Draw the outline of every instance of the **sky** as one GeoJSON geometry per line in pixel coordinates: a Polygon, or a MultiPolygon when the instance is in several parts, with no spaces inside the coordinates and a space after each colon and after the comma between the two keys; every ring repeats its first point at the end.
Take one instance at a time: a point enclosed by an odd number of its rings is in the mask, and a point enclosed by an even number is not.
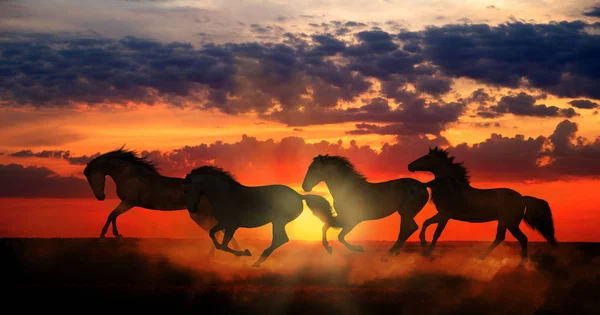
{"type": "MultiPolygon", "coordinates": [[[[172,1],[46,1],[0,0],[0,237],[97,237],[108,213],[119,203],[109,182],[106,201],[97,202],[81,171],[92,157],[125,146],[155,161],[163,175],[182,177],[194,167],[212,163],[231,172],[245,185],[287,184],[301,193],[300,185],[312,158],[319,154],[343,155],[372,182],[409,176],[427,182],[433,175],[407,172],[407,164],[436,146],[445,148],[469,169],[474,188],[508,187],[550,202],[559,241],[600,241],[597,189],[600,183],[600,5],[594,1],[172,1]]],[[[118,218],[120,232],[128,237],[207,237],[182,210],[168,213],[137,208],[118,218]]],[[[397,234],[399,215],[393,215],[385,219],[361,223],[347,239],[394,240],[397,234]]],[[[474,224],[451,221],[441,240],[492,240],[496,223],[474,224]]],[[[307,210],[287,227],[291,239],[319,240],[321,223],[307,210]]],[[[241,237],[270,239],[269,227],[239,230],[241,237]]],[[[416,218],[419,225],[436,211],[430,203],[416,218]]],[[[524,227],[530,240],[541,240],[540,235],[524,227]]],[[[331,200],[323,183],[315,191],[331,200]]]]}

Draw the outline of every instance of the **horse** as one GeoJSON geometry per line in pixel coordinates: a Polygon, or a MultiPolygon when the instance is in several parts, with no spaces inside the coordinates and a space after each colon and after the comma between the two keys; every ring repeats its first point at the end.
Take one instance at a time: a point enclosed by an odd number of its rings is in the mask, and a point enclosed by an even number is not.
{"type": "MultiPolygon", "coordinates": [[[[166,211],[187,210],[183,189],[184,179],[164,176],[160,174],[156,166],[147,157],[139,157],[135,151],[122,148],[102,154],[88,162],[83,172],[97,200],[102,201],[107,197],[104,192],[106,176],[111,177],[116,185],[117,195],[121,201],[117,207],[110,213],[100,235],[103,240],[111,222],[113,235],[121,240],[122,236],[118,231],[116,221],[118,216],[137,206],[145,209],[166,211]]],[[[211,214],[211,206],[205,201],[199,205],[200,211],[190,215],[193,221],[205,231],[209,231],[217,222],[211,214]]],[[[208,255],[212,256],[214,252],[212,246],[208,255]]],[[[238,247],[237,242],[233,239],[233,246],[238,247]]]]}
{"type": "Polygon", "coordinates": [[[194,169],[187,175],[184,187],[188,210],[192,213],[196,212],[201,196],[205,195],[213,206],[213,213],[218,223],[210,230],[209,234],[216,248],[233,254],[237,256],[252,256],[249,250],[233,250],[227,246],[238,227],[253,228],[272,223],[272,243],[252,266],[259,267],[273,251],[289,241],[285,228],[288,223],[296,219],[303,211],[303,199],[312,211],[318,208],[320,212],[332,211],[331,206],[325,198],[317,195],[302,195],[291,188],[283,185],[246,186],[237,181],[232,174],[216,166],[207,165],[194,169]],[[215,232],[224,230],[224,237],[220,245],[215,237],[215,232]]]}
{"type": "Polygon", "coordinates": [[[524,196],[514,190],[507,188],[480,189],[471,187],[467,168],[461,163],[456,163],[454,157],[449,157],[449,152],[436,146],[425,155],[409,164],[407,169],[411,172],[420,171],[427,171],[433,173],[435,179],[425,184],[431,189],[432,200],[436,207],[438,213],[424,221],[420,234],[421,245],[427,248],[425,253],[430,254],[433,250],[447,223],[451,219],[468,222],[483,222],[498,221],[496,236],[493,242],[479,258],[483,260],[504,240],[507,228],[518,241],[521,247],[521,260],[518,266],[524,266],[528,260],[527,249],[528,239],[518,226],[522,220],[531,228],[538,231],[552,246],[557,246],[551,210],[547,201],[530,196],[524,196]],[[428,248],[425,235],[427,226],[438,223],[432,241],[428,248]]]}
{"type": "MultiPolygon", "coordinates": [[[[331,156],[327,154],[316,156],[310,165],[303,181],[302,187],[304,191],[309,192],[320,182],[325,182],[333,198],[333,206],[337,215],[331,215],[326,212],[320,213],[319,218],[325,224],[322,228],[322,244],[328,253],[332,254],[332,249],[327,240],[327,232],[329,228],[342,228],[338,236],[339,241],[351,251],[364,252],[363,246],[349,244],[345,239],[346,235],[358,224],[364,221],[382,219],[396,212],[401,216],[400,228],[397,240],[390,249],[388,254],[397,255],[406,241],[418,228],[414,218],[417,213],[421,211],[429,200],[429,193],[424,183],[412,178],[400,178],[383,182],[368,182],[366,177],[356,170],[354,166],[347,158],[340,156],[331,156]]],[[[384,261],[388,258],[384,257],[384,261]]]]}

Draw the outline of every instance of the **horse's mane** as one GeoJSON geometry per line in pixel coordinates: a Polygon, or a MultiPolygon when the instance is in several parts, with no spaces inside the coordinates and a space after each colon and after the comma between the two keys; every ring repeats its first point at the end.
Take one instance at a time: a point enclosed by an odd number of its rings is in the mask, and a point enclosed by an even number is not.
{"type": "Polygon", "coordinates": [[[434,155],[438,158],[445,162],[451,171],[451,177],[457,180],[462,181],[466,183],[470,183],[470,177],[468,173],[468,169],[463,165],[463,162],[455,162],[455,156],[449,156],[449,152],[445,149],[441,149],[436,146],[434,149],[430,149],[430,154],[434,155]]]}
{"type": "Polygon", "coordinates": [[[210,165],[206,165],[194,169],[189,173],[192,175],[213,175],[222,177],[226,179],[235,183],[239,184],[239,183],[233,175],[229,172],[218,167],[210,165]]]}
{"type": "Polygon", "coordinates": [[[344,175],[351,175],[356,176],[362,180],[366,180],[366,178],[363,174],[356,170],[355,166],[345,157],[341,156],[334,156],[336,155],[331,156],[327,154],[323,156],[319,155],[312,160],[319,160],[324,163],[330,163],[334,165],[340,169],[344,175]]]}
{"type": "Polygon", "coordinates": [[[116,150],[105,153],[101,155],[94,159],[94,160],[102,158],[110,158],[119,160],[129,162],[157,174],[160,174],[156,166],[153,162],[148,160],[148,155],[142,157],[138,156],[136,151],[132,150],[127,150],[122,147],[116,150]]]}

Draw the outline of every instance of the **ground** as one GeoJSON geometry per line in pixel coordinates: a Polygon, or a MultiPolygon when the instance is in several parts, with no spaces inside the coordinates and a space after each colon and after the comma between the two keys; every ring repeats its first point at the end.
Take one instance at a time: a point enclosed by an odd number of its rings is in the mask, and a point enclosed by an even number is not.
{"type": "Polygon", "coordinates": [[[351,253],[336,242],[331,242],[335,250],[331,256],[316,242],[291,242],[281,247],[258,269],[250,266],[269,242],[240,240],[243,247],[251,249],[253,256],[237,258],[228,253],[218,252],[212,257],[207,256],[211,244],[204,240],[190,239],[126,239],[107,239],[99,243],[97,239],[0,239],[3,267],[0,287],[3,307],[16,306],[21,311],[35,310],[85,313],[89,312],[134,310],[143,311],[194,311],[198,314],[217,313],[247,313],[280,314],[289,313],[366,314],[371,313],[418,314],[597,314],[600,283],[600,243],[562,243],[557,250],[544,243],[530,243],[530,261],[526,267],[519,269],[519,246],[515,243],[502,244],[484,262],[476,259],[488,242],[442,242],[430,257],[422,256],[419,244],[409,242],[401,254],[383,263],[381,259],[391,242],[354,242],[364,246],[365,253],[351,253]]]}

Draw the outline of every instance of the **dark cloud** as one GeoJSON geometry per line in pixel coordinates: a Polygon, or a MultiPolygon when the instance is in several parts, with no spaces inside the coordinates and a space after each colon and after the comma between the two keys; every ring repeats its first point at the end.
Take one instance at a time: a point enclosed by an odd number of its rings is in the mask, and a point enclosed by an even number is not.
{"type": "Polygon", "coordinates": [[[600,4],[597,5],[583,12],[582,15],[590,17],[596,17],[600,18],[600,4]]]}
{"type": "Polygon", "coordinates": [[[352,46],[348,51],[348,55],[355,56],[360,56],[368,54],[373,54],[391,52],[396,50],[399,46],[393,42],[392,36],[388,33],[384,31],[378,30],[372,30],[370,31],[362,31],[356,34],[356,38],[361,42],[358,46],[352,46]]]}
{"type": "Polygon", "coordinates": [[[574,101],[570,101],[569,104],[574,107],[582,109],[591,109],[598,108],[600,105],[597,103],[587,100],[572,100],[574,101]]]}
{"type": "MultiPolygon", "coordinates": [[[[194,103],[203,103],[205,108],[217,108],[227,113],[263,112],[277,104],[287,107],[297,107],[309,94],[309,90],[315,90],[317,95],[311,102],[316,106],[333,106],[340,100],[351,100],[369,87],[369,83],[359,74],[324,59],[326,56],[340,52],[344,47],[344,43],[332,37],[316,36],[312,39],[317,43],[311,50],[306,41],[296,38],[294,45],[249,43],[216,45],[207,44],[200,49],[194,49],[191,45],[177,42],[167,44],[132,37],[116,40],[95,37],[85,38],[51,35],[25,35],[9,34],[0,44],[0,51],[5,62],[0,66],[3,79],[0,83],[0,92],[5,102],[17,106],[32,105],[38,107],[52,106],[59,107],[69,106],[74,103],[98,104],[115,103],[125,105],[130,101],[151,104],[162,101],[178,106],[194,103]]],[[[274,29],[269,26],[252,25],[253,29],[260,32],[274,29]]]]}
{"type": "Polygon", "coordinates": [[[589,24],[583,21],[561,22],[553,22],[546,24],[533,24],[515,21],[495,26],[484,24],[461,24],[438,26],[431,26],[421,32],[401,32],[398,38],[416,37],[422,40],[425,58],[437,66],[445,73],[451,76],[472,78],[488,84],[516,88],[526,84],[561,97],[587,97],[600,99],[600,38],[598,31],[600,24],[589,24]]]}
{"type": "Polygon", "coordinates": [[[311,53],[312,53],[318,56],[330,56],[335,55],[342,52],[346,49],[346,44],[342,41],[330,35],[325,35],[322,34],[318,35],[313,35],[312,38],[313,42],[317,43],[316,47],[312,49],[311,53]]]}
{"type": "Polygon", "coordinates": [[[22,158],[26,157],[49,158],[54,158],[67,160],[69,164],[76,165],[84,165],[94,158],[101,154],[97,153],[91,156],[84,155],[82,156],[73,156],[70,151],[58,150],[45,150],[38,152],[34,152],[31,150],[23,150],[9,154],[9,156],[22,158]]]}
{"type": "Polygon", "coordinates": [[[554,132],[548,137],[526,138],[522,135],[517,135],[512,138],[493,133],[490,138],[483,142],[471,146],[463,144],[448,148],[455,156],[473,171],[473,175],[480,173],[477,177],[483,180],[517,180],[521,181],[536,180],[541,181],[565,179],[576,177],[587,177],[596,178],[600,177],[600,136],[592,141],[576,135],[578,128],[577,124],[568,120],[564,120],[558,124],[554,132]]]}
{"type": "Polygon", "coordinates": [[[345,25],[343,26],[348,27],[366,27],[367,25],[365,23],[352,21],[349,21],[343,24],[345,25]]]}
{"type": "Polygon", "coordinates": [[[469,103],[476,103],[482,105],[486,105],[496,100],[495,97],[486,92],[484,88],[480,88],[472,92],[472,94],[465,100],[469,103]]]}
{"type": "Polygon", "coordinates": [[[501,126],[499,122],[493,122],[495,123],[489,122],[480,123],[482,122],[476,122],[473,124],[477,127],[482,128],[496,127],[500,127],[501,126]]]}
{"type": "Polygon", "coordinates": [[[569,118],[579,115],[571,108],[564,109],[553,106],[548,106],[544,104],[536,104],[537,98],[524,92],[519,92],[521,93],[503,96],[496,105],[488,107],[480,107],[478,110],[478,115],[485,118],[492,118],[504,115],[505,114],[511,114],[519,116],[550,117],[564,117],[569,118]]]}
{"type": "Polygon", "coordinates": [[[30,166],[26,167],[18,164],[14,164],[4,165],[0,164],[0,198],[93,198],[93,194],[86,181],[83,179],[71,176],[67,177],[59,175],[45,167],[30,166]]]}
{"type": "Polygon", "coordinates": [[[434,77],[425,75],[423,76],[419,76],[414,84],[416,89],[422,92],[435,96],[439,96],[447,93],[451,90],[452,82],[449,78],[441,77],[434,77]]]}
{"type": "Polygon", "coordinates": [[[306,110],[295,112],[275,112],[271,114],[277,120],[291,126],[300,126],[349,122],[377,122],[394,124],[383,129],[369,128],[348,132],[352,134],[381,133],[381,130],[385,130],[385,134],[391,134],[392,129],[396,131],[398,135],[417,135],[430,134],[439,135],[448,125],[457,121],[466,108],[466,104],[455,102],[451,103],[429,102],[421,98],[407,99],[395,108],[391,107],[386,99],[380,98],[375,98],[368,104],[359,108],[320,110],[306,110]]]}
{"type": "MultiPolygon", "coordinates": [[[[375,28],[354,33],[354,40],[348,41],[336,34],[339,29],[361,24],[353,21],[318,24],[320,34],[286,33],[278,26],[253,24],[249,27],[261,36],[277,36],[275,41],[216,44],[206,43],[198,49],[187,43],[165,43],[132,37],[117,40],[94,36],[3,33],[1,42],[0,89],[1,106],[67,107],[76,104],[100,105],[113,104],[127,106],[129,102],[151,104],[160,103],[217,110],[230,114],[256,113],[261,117],[278,121],[294,126],[341,122],[369,123],[378,125],[399,124],[401,130],[424,130],[404,127],[409,123],[403,113],[416,109],[417,114],[435,118],[429,132],[443,129],[450,122],[456,121],[455,112],[464,113],[459,107],[428,99],[438,99],[452,90],[453,78],[470,78],[494,86],[539,88],[542,92],[563,97],[577,97],[600,98],[600,38],[597,31],[600,25],[581,21],[534,24],[511,22],[494,26],[483,24],[456,24],[428,27],[422,31],[401,30],[397,35],[375,28]],[[341,108],[341,103],[353,103],[372,88],[372,78],[379,81],[381,92],[374,96],[397,102],[399,106],[390,111],[391,118],[369,112],[366,108],[341,108]],[[450,117],[440,117],[436,113],[447,107],[455,109],[445,112],[450,117]]],[[[478,103],[480,117],[494,117],[508,113],[540,117],[572,117],[578,114],[573,110],[532,102],[528,96],[505,96],[494,107],[489,104],[495,100],[483,90],[457,102],[478,103]]]]}

